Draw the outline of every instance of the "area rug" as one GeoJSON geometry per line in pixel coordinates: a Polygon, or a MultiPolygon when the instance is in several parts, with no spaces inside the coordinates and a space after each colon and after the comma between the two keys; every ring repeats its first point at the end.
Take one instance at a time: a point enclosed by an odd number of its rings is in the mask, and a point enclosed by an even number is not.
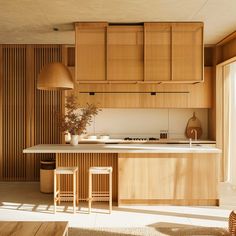
{"type": "Polygon", "coordinates": [[[156,228],[150,227],[143,227],[141,228],[69,228],[69,236],[82,236],[80,235],[87,236],[118,236],[122,235],[131,236],[162,236],[166,235],[173,236],[195,236],[199,235],[210,236],[217,236],[230,235],[227,230],[223,228],[193,227],[160,227],[156,228]]]}

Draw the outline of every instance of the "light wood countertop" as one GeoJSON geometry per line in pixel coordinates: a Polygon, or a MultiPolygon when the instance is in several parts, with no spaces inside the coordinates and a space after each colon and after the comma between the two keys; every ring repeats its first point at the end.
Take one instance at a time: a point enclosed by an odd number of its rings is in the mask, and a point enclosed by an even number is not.
{"type": "Polygon", "coordinates": [[[191,148],[188,144],[80,144],[76,146],[73,146],[69,144],[40,144],[42,145],[37,145],[23,150],[23,153],[221,153],[220,149],[214,147],[202,146],[197,144],[193,144],[191,148]]]}

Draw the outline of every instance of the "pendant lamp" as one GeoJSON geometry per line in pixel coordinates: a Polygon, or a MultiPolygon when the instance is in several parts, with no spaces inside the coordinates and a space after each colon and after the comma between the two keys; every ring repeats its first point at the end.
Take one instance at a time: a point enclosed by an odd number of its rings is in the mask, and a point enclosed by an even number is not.
{"type": "Polygon", "coordinates": [[[45,65],[42,69],[39,75],[37,83],[37,89],[42,90],[70,90],[74,88],[74,85],[72,76],[69,70],[64,64],[57,62],[53,63],[50,63],[45,65]]]}

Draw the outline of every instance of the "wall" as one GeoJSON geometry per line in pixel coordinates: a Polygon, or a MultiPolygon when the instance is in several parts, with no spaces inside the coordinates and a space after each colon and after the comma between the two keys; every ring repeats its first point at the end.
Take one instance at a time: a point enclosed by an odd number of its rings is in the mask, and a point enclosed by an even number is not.
{"type": "Polygon", "coordinates": [[[9,181],[24,181],[28,180],[32,181],[39,180],[40,158],[52,158],[52,154],[39,154],[35,155],[31,154],[23,155],[23,149],[36,144],[45,143],[59,143],[61,135],[57,125],[53,111],[61,109],[62,103],[63,93],[58,91],[40,91],[36,89],[37,77],[42,67],[49,62],[58,61],[62,61],[62,45],[9,45],[0,45],[0,180],[9,181]]]}
{"type": "Polygon", "coordinates": [[[203,132],[202,139],[208,139],[208,109],[103,109],[96,117],[92,124],[87,130],[87,134],[108,134],[115,138],[123,137],[128,136],[159,137],[160,130],[169,130],[169,137],[173,139],[176,138],[184,139],[186,138],[184,134],[186,126],[188,120],[192,115],[195,110],[196,116],[200,119],[202,126],[203,132]]]}
{"type": "Polygon", "coordinates": [[[217,53],[215,56],[216,63],[218,64],[236,56],[236,32],[234,32],[232,33],[216,44],[216,47],[217,53]]]}

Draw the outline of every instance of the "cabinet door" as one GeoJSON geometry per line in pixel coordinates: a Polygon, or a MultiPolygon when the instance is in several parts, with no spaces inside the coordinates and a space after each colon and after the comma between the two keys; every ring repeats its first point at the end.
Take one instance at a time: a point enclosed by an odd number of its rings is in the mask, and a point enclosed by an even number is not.
{"type": "Polygon", "coordinates": [[[76,70],[75,75],[77,81],[104,81],[106,78],[106,35],[107,23],[77,23],[76,26],[76,70]]]}
{"type": "Polygon", "coordinates": [[[87,93],[79,93],[78,97],[80,102],[80,106],[86,106],[87,103],[97,104],[96,105],[101,108],[189,108],[188,101],[188,96],[190,95],[184,93],[174,94],[159,93],[155,96],[153,96],[149,93],[96,93],[96,91],[94,95],[90,95],[87,91],[87,93]]]}
{"type": "Polygon", "coordinates": [[[171,78],[171,24],[167,23],[145,23],[144,26],[145,50],[145,58],[144,62],[145,78],[146,81],[169,81],[171,78]]]}
{"type": "Polygon", "coordinates": [[[213,104],[212,97],[213,99],[212,94],[213,90],[212,69],[211,67],[204,67],[204,83],[188,84],[190,94],[189,99],[189,107],[194,108],[212,108],[212,102],[213,104]]]}
{"type": "Polygon", "coordinates": [[[108,30],[107,41],[107,54],[108,52],[107,59],[107,66],[108,80],[117,81],[143,81],[143,26],[109,26],[108,30]]]}
{"type": "Polygon", "coordinates": [[[175,200],[185,200],[197,203],[193,200],[209,200],[217,199],[217,187],[219,179],[218,166],[218,154],[200,153],[162,153],[152,154],[148,153],[144,154],[125,154],[123,153],[118,155],[118,194],[119,192],[118,200],[120,204],[125,203],[141,203],[145,204],[150,202],[157,203],[166,202],[160,200],[173,200],[169,203],[175,203],[175,200]]]}
{"type": "Polygon", "coordinates": [[[203,23],[173,23],[172,26],[172,81],[199,81],[203,80],[203,23]]]}

